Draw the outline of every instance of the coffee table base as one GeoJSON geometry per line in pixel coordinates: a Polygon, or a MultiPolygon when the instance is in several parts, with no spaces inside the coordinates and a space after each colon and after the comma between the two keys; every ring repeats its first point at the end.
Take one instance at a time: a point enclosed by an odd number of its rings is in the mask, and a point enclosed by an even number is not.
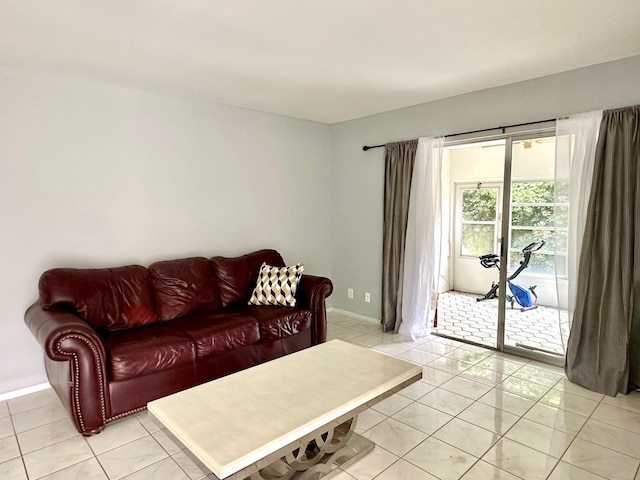
{"type": "Polygon", "coordinates": [[[326,427],[312,437],[307,438],[292,446],[289,452],[267,463],[263,463],[264,466],[249,474],[240,472],[230,476],[227,480],[317,480],[321,478],[327,478],[338,472],[343,468],[353,463],[371,451],[375,445],[372,441],[354,432],[357,421],[357,414],[353,416],[334,427],[326,427]]]}
{"type": "Polygon", "coordinates": [[[344,468],[353,463],[371,451],[375,445],[372,441],[358,434],[354,434],[343,448],[332,454],[325,454],[322,459],[312,466],[305,470],[298,471],[291,468],[292,467],[284,462],[276,462],[271,466],[261,470],[246,478],[246,480],[315,480],[323,478],[328,478],[341,471],[340,468],[344,468]]]}

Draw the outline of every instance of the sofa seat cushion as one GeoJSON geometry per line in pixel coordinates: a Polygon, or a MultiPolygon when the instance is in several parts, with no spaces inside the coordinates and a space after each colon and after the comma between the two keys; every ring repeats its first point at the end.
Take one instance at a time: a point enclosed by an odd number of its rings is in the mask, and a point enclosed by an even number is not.
{"type": "Polygon", "coordinates": [[[310,328],[312,316],[311,310],[304,308],[276,306],[249,306],[233,309],[246,314],[256,319],[260,326],[260,334],[262,342],[271,342],[297,334],[310,328]]]}
{"type": "Polygon", "coordinates": [[[112,380],[123,380],[166,370],[195,362],[195,346],[193,340],[179,331],[164,325],[152,325],[147,327],[106,333],[102,335],[103,344],[106,351],[110,369],[110,376],[112,380]]]}
{"type": "Polygon", "coordinates": [[[250,344],[257,343],[260,339],[260,329],[257,321],[249,316],[240,314],[232,314],[221,311],[205,314],[181,318],[167,323],[171,327],[183,333],[194,341],[198,358],[221,354],[250,344]]]}

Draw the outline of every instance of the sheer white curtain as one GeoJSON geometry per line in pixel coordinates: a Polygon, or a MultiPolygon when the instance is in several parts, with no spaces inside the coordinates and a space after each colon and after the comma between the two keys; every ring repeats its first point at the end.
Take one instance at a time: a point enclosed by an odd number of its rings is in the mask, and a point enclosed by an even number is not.
{"type": "Polygon", "coordinates": [[[442,219],[441,202],[441,178],[444,137],[430,138],[419,138],[412,179],[405,246],[402,306],[402,321],[399,332],[415,339],[429,333],[433,323],[440,271],[442,232],[441,223],[442,219]]]}
{"type": "Polygon", "coordinates": [[[577,274],[593,173],[596,144],[603,111],[599,110],[575,115],[557,120],[556,129],[555,212],[556,283],[557,287],[560,317],[560,328],[565,349],[575,306],[577,274]],[[565,250],[567,256],[565,264],[565,250]]]}

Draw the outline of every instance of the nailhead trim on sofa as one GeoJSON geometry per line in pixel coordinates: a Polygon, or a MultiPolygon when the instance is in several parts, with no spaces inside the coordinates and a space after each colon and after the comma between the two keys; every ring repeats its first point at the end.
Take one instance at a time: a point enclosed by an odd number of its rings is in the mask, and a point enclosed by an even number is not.
{"type": "Polygon", "coordinates": [[[80,385],[79,364],[77,354],[63,350],[61,345],[64,340],[71,338],[75,338],[85,342],[91,349],[94,355],[96,363],[99,379],[99,386],[101,409],[103,423],[106,423],[106,415],[104,391],[103,385],[104,380],[102,374],[102,367],[97,349],[93,343],[85,337],[80,335],[71,334],[61,338],[57,344],[57,349],[60,354],[72,357],[74,362],[73,376],[75,407],[81,428],[83,432],[87,432],[84,423],[80,406],[79,391],[80,385]]]}

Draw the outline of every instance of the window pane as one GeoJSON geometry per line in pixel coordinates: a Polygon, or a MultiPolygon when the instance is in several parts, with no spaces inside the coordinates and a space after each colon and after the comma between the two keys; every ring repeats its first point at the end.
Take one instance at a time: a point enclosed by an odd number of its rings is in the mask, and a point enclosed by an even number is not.
{"type": "MultiPolygon", "coordinates": [[[[554,242],[557,252],[567,252],[568,248],[568,231],[559,231],[554,232],[554,238],[555,242],[554,242]]],[[[545,247],[546,250],[546,244],[545,247]]]]}
{"type": "MultiPolygon", "coordinates": [[[[555,270],[556,266],[555,261],[555,255],[542,253],[538,252],[532,253],[527,269],[523,272],[543,274],[555,274],[555,270]]],[[[511,272],[518,268],[524,257],[523,253],[520,251],[511,251],[509,255],[509,271],[511,272]]],[[[513,282],[518,283],[518,276],[513,282]]]]}
{"type": "Polygon", "coordinates": [[[512,228],[511,235],[511,249],[515,251],[520,251],[529,244],[543,240],[547,243],[542,247],[544,251],[554,251],[555,247],[555,236],[553,230],[537,230],[533,229],[513,230],[512,228]]]}
{"type": "Polygon", "coordinates": [[[512,202],[517,203],[554,203],[554,181],[543,181],[541,182],[533,182],[513,183],[512,188],[512,202]]]}
{"type": "Polygon", "coordinates": [[[493,253],[494,249],[494,225],[483,225],[463,224],[462,229],[461,255],[476,256],[484,255],[489,253],[493,253]]]}
{"type": "Polygon", "coordinates": [[[568,245],[568,231],[538,230],[530,229],[522,230],[512,230],[511,235],[511,250],[520,251],[525,247],[531,243],[544,240],[546,244],[542,247],[542,251],[547,252],[553,252],[557,249],[558,252],[566,252],[568,245]]]}
{"type": "Polygon", "coordinates": [[[557,274],[557,275],[562,276],[567,276],[567,256],[565,255],[558,254],[556,255],[555,256],[555,266],[557,274]]]}
{"type": "Polygon", "coordinates": [[[560,205],[555,205],[555,226],[560,227],[568,227],[568,223],[569,219],[568,217],[569,213],[569,207],[565,205],[564,206],[560,205]]]}
{"type": "Polygon", "coordinates": [[[539,226],[550,227],[554,226],[554,213],[560,213],[551,206],[514,206],[512,209],[512,225],[517,226],[528,226],[535,227],[539,226]]]}
{"type": "Polygon", "coordinates": [[[559,203],[569,202],[569,181],[557,181],[555,184],[555,201],[559,203]]]}
{"type": "Polygon", "coordinates": [[[482,189],[466,189],[462,191],[462,217],[464,221],[495,221],[496,217],[496,210],[498,189],[480,188],[482,189]]]}

